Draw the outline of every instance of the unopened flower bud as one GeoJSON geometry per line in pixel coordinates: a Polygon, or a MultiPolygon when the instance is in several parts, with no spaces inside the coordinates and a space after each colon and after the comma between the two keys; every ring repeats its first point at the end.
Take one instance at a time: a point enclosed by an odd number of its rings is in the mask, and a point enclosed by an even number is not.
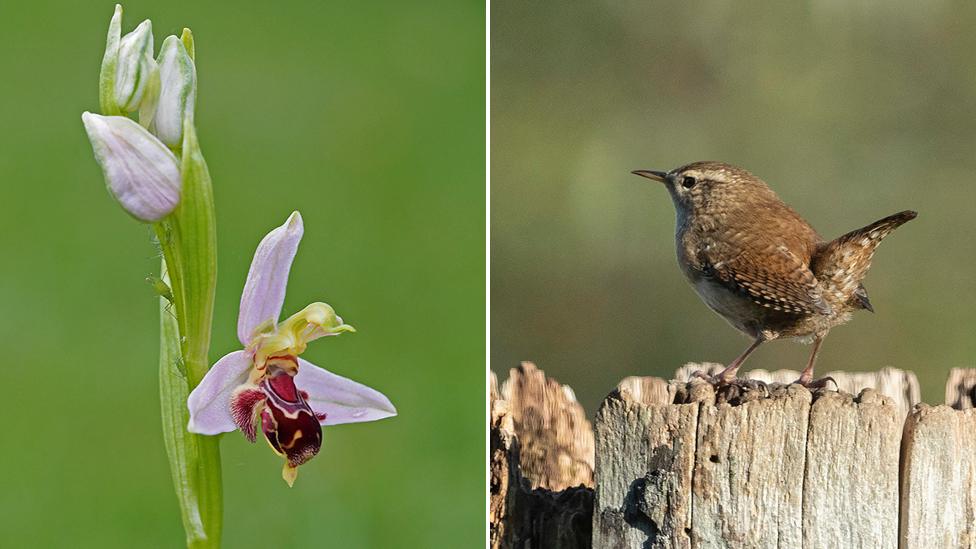
{"type": "Polygon", "coordinates": [[[141,126],[129,118],[121,116],[103,116],[86,112],[82,116],[96,159],[102,168],[108,189],[127,212],[141,221],[155,222],[169,214],[179,204],[181,189],[181,175],[177,158],[163,143],[141,126]]]}
{"type": "Polygon", "coordinates": [[[146,20],[134,30],[120,39],[114,85],[115,103],[125,112],[134,112],[140,109],[144,100],[155,98],[158,84],[158,68],[153,56],[153,38],[150,20],[146,20]]]}
{"type": "Polygon", "coordinates": [[[192,121],[196,89],[196,77],[194,63],[181,40],[175,36],[168,36],[163,43],[158,60],[160,84],[160,92],[152,127],[155,133],[163,142],[171,147],[182,145],[184,119],[188,117],[192,121]]]}

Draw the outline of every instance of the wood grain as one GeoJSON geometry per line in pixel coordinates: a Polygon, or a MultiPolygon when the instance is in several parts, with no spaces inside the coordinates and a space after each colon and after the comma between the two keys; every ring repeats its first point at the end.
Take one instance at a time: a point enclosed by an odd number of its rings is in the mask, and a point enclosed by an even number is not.
{"type": "Polygon", "coordinates": [[[976,547],[976,435],[976,409],[956,410],[944,405],[932,406],[923,404],[916,407],[905,423],[902,445],[901,519],[900,548],[926,547],[976,547]]]}

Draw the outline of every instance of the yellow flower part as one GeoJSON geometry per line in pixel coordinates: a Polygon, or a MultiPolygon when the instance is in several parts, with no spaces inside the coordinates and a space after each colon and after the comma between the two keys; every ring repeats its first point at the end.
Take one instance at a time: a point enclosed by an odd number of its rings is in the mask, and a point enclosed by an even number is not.
{"type": "Polygon", "coordinates": [[[249,346],[254,352],[254,365],[261,370],[269,357],[282,356],[297,356],[304,352],[309,342],[322,337],[336,335],[346,332],[356,332],[352,326],[344,323],[330,305],[316,301],[274,327],[270,322],[260,327],[249,346]]]}

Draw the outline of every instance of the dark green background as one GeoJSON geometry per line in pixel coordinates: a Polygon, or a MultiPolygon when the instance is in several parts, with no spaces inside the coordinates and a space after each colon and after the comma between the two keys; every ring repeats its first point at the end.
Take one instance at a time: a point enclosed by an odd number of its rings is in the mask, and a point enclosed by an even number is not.
{"type": "MultiPolygon", "coordinates": [[[[281,460],[262,442],[251,446],[237,432],[224,436],[225,547],[456,547],[480,545],[484,535],[484,5],[479,2],[142,2],[125,3],[124,30],[151,17],[156,42],[188,25],[195,33],[199,77],[198,132],[214,181],[218,222],[219,274],[211,359],[240,347],[235,335],[238,300],[253,250],[264,234],[299,208],[307,225],[288,288],[285,316],[318,299],[330,303],[359,333],[312,343],[304,358],[385,392],[401,415],[381,422],[327,428],[321,455],[304,467],[293,490],[280,479],[281,460]]],[[[7,547],[179,547],[184,539],[160,433],[157,386],[157,302],[143,277],[159,269],[147,228],[127,217],[106,191],[79,118],[83,110],[97,110],[97,79],[112,2],[2,3],[0,168],[2,179],[0,330],[4,335],[3,441],[0,462],[0,545],[7,547]]]]}
{"type": "MultiPolygon", "coordinates": [[[[538,2],[501,1],[492,3],[491,366],[504,377],[517,360],[530,360],[574,389],[590,413],[623,376],[634,375],[670,376],[684,361],[730,362],[749,342],[701,303],[675,265],[673,205],[663,187],[628,173],[634,169],[669,169],[694,160],[721,160],[743,166],[763,178],[825,236],[831,238],[903,209],[918,209],[919,218],[894,233],[881,245],[865,283],[877,313],[861,312],[826,339],[817,369],[873,370],[888,364],[917,372],[927,402],[941,403],[947,369],[974,365],[976,218],[976,4],[961,1],[865,2],[814,0],[783,2],[682,2],[594,0],[568,3],[551,0],[538,2]]],[[[751,357],[745,368],[802,368],[811,348],[787,342],[772,342],[751,357]]]]}

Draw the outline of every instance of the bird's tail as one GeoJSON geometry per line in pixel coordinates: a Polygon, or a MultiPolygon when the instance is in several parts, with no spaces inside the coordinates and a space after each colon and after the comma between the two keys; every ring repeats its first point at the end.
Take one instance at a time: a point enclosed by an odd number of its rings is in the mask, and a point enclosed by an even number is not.
{"type": "Polygon", "coordinates": [[[832,294],[830,301],[835,302],[851,298],[856,300],[861,308],[873,310],[861,283],[871,265],[871,260],[875,250],[882,240],[896,228],[916,217],[918,212],[908,210],[888,216],[865,227],[850,232],[832,241],[823,244],[817,251],[811,263],[811,269],[815,274],[827,294],[832,294]]]}

